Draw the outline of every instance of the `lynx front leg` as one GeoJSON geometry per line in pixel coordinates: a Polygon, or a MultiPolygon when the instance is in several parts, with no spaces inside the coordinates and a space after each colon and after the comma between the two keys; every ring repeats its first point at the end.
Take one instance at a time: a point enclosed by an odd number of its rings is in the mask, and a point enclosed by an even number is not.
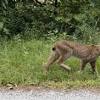
{"type": "Polygon", "coordinates": [[[80,71],[83,71],[87,63],[87,61],[82,60],[81,62],[80,71]]]}
{"type": "Polygon", "coordinates": [[[82,73],[87,63],[87,61],[82,60],[80,64],[80,71],[79,69],[78,73],[82,73]]]}
{"type": "Polygon", "coordinates": [[[90,63],[93,73],[97,75],[98,77],[98,73],[96,69],[96,60],[95,60],[91,62],[90,63]]]}

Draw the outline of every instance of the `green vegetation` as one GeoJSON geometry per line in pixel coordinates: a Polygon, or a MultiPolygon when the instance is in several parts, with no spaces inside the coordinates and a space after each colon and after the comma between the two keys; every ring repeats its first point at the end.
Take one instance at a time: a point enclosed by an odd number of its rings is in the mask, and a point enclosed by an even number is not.
{"type": "MultiPolygon", "coordinates": [[[[40,0],[0,0],[0,85],[7,85],[8,83],[24,85],[29,84],[46,86],[55,87],[69,87],[67,88],[78,86],[100,86],[100,80],[96,78],[96,76],[92,74],[88,65],[82,75],[76,72],[79,70],[79,60],[73,57],[67,60],[66,63],[67,64],[72,67],[72,71],[68,73],[68,72],[61,68],[57,65],[56,64],[52,66],[47,76],[44,75],[43,71],[43,67],[42,65],[46,60],[50,51],[53,42],[61,38],[69,40],[78,41],[82,43],[89,44],[99,44],[100,42],[100,0],[44,0],[44,3],[40,0]]],[[[97,68],[100,74],[100,59],[98,59],[97,64],[97,68]]]]}
{"type": "MultiPolygon", "coordinates": [[[[73,57],[69,59],[65,62],[67,65],[71,66],[72,70],[71,72],[68,72],[57,65],[55,64],[51,67],[49,72],[47,76],[44,75],[43,66],[42,67],[43,63],[47,60],[48,55],[50,51],[51,45],[54,42],[47,41],[33,40],[29,41],[14,40],[7,42],[2,42],[0,45],[0,85],[6,85],[9,83],[20,85],[30,85],[32,84],[38,86],[38,85],[41,86],[41,85],[47,87],[68,88],[80,86],[100,86],[100,80],[94,75],[92,73],[89,67],[91,67],[88,65],[85,70],[82,74],[78,73],[79,67],[79,60],[73,57]]],[[[100,62],[98,59],[97,64],[97,68],[100,75],[100,62]]]]}
{"type": "Polygon", "coordinates": [[[0,0],[0,37],[3,37],[7,39],[10,39],[17,36],[18,37],[25,39],[29,39],[29,40],[34,38],[38,39],[42,38],[43,40],[44,38],[46,39],[54,37],[58,38],[59,36],[66,37],[64,38],[69,37],[76,39],[81,40],[86,43],[89,42],[96,43],[100,41],[100,0],[43,0],[46,2],[41,2],[41,0],[0,0]]]}

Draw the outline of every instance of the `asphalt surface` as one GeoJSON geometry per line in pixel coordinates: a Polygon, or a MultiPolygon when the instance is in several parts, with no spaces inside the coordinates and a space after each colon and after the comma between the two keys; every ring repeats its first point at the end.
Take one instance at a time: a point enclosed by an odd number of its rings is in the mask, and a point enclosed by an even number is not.
{"type": "Polygon", "coordinates": [[[18,90],[20,91],[12,91],[14,90],[7,91],[3,90],[1,91],[0,92],[0,100],[100,100],[100,92],[94,92],[87,90],[76,90],[67,92],[63,91],[47,90],[49,91],[45,90],[38,91],[36,90],[24,91],[18,90]]]}

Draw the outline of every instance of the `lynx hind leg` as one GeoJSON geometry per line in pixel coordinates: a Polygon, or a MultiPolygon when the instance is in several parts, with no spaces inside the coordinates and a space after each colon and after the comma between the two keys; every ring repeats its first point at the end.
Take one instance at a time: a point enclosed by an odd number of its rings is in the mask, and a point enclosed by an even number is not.
{"type": "Polygon", "coordinates": [[[63,62],[61,65],[60,63],[60,66],[69,71],[71,71],[71,69],[67,64],[66,66],[63,62]]]}
{"type": "Polygon", "coordinates": [[[68,59],[64,56],[60,56],[58,60],[57,61],[58,64],[65,69],[69,71],[72,69],[68,66],[64,64],[65,59],[68,59]]]}
{"type": "Polygon", "coordinates": [[[46,64],[44,64],[45,69],[46,73],[47,73],[50,67],[59,57],[59,55],[54,51],[52,51],[48,59],[46,64]]]}

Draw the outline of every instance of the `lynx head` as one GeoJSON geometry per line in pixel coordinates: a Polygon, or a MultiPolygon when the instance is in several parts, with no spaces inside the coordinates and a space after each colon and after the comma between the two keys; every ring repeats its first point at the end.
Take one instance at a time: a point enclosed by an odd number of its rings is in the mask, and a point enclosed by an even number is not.
{"type": "Polygon", "coordinates": [[[99,54],[100,57],[100,45],[97,45],[98,50],[99,54]]]}

